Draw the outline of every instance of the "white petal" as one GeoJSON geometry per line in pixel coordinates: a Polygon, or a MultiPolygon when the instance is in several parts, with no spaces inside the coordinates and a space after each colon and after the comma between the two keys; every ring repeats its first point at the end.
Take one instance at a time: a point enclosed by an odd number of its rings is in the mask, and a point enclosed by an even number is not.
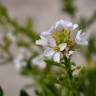
{"type": "Polygon", "coordinates": [[[60,20],[56,22],[55,27],[56,31],[61,31],[65,28],[63,27],[64,25],[64,20],[60,20]]]}
{"type": "Polygon", "coordinates": [[[55,29],[53,25],[48,31],[42,32],[41,31],[41,36],[49,36],[53,33],[51,32],[55,32],[55,29]]]}
{"type": "Polygon", "coordinates": [[[44,46],[48,43],[42,40],[36,40],[36,44],[38,45],[42,45],[44,46]]]}
{"type": "Polygon", "coordinates": [[[63,51],[67,46],[67,44],[65,43],[63,43],[59,45],[60,51],[63,51]]]}
{"type": "Polygon", "coordinates": [[[54,61],[59,63],[60,61],[60,54],[61,53],[57,52],[53,55],[53,59],[54,61]]]}
{"type": "Polygon", "coordinates": [[[56,42],[54,38],[50,37],[48,39],[48,45],[51,47],[55,47],[56,46],[56,42]]]}
{"type": "Polygon", "coordinates": [[[64,25],[63,25],[66,29],[66,27],[72,29],[73,27],[73,26],[72,22],[68,21],[64,21],[64,25]]]}
{"type": "Polygon", "coordinates": [[[80,45],[88,45],[87,37],[88,37],[86,33],[85,32],[81,33],[82,31],[81,30],[79,31],[78,32],[75,39],[76,43],[80,45]]]}
{"type": "Polygon", "coordinates": [[[36,44],[38,45],[47,46],[48,44],[48,43],[47,39],[42,36],[39,36],[42,38],[38,40],[36,40],[36,44]]]}
{"type": "Polygon", "coordinates": [[[83,32],[80,37],[84,40],[87,40],[88,36],[85,32],[83,32]]]}
{"type": "Polygon", "coordinates": [[[78,24],[73,24],[73,29],[74,31],[77,27],[78,29],[78,24]]]}
{"type": "Polygon", "coordinates": [[[15,66],[17,70],[20,70],[21,68],[26,66],[26,62],[25,61],[21,61],[24,59],[20,60],[19,60],[17,57],[15,61],[14,59],[15,66]]]}
{"type": "Polygon", "coordinates": [[[46,32],[42,32],[41,35],[44,36],[48,36],[52,34],[48,31],[46,32]]]}
{"type": "Polygon", "coordinates": [[[82,31],[83,30],[79,30],[77,33],[76,38],[76,40],[81,40],[80,35],[82,31]]]}
{"type": "Polygon", "coordinates": [[[79,45],[83,45],[87,46],[88,45],[88,41],[77,41],[75,42],[79,45]]]}
{"type": "Polygon", "coordinates": [[[46,39],[44,36],[40,35],[41,40],[42,39],[46,39]]]}
{"type": "Polygon", "coordinates": [[[44,56],[49,57],[50,57],[55,53],[53,49],[51,48],[49,48],[44,51],[44,56]]]}

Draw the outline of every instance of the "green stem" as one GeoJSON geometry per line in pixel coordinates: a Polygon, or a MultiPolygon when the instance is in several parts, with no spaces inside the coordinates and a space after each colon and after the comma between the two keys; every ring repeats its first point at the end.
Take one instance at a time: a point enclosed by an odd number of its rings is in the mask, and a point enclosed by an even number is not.
{"type": "Polygon", "coordinates": [[[72,71],[70,61],[71,60],[66,57],[63,58],[65,58],[64,61],[65,59],[64,65],[65,63],[66,70],[70,79],[72,80],[73,76],[72,75],[72,71]]]}

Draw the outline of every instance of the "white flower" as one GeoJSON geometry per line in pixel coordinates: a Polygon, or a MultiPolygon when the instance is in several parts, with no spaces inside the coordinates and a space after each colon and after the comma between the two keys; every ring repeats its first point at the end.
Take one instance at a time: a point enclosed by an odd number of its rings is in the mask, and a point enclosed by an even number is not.
{"type": "Polygon", "coordinates": [[[15,58],[14,62],[17,70],[19,70],[24,67],[26,66],[27,62],[24,60],[28,60],[26,59],[29,58],[31,53],[28,52],[28,49],[24,48],[19,48],[17,56],[15,58]]]}
{"type": "Polygon", "coordinates": [[[39,68],[39,69],[43,69],[46,68],[46,63],[42,60],[44,59],[43,55],[40,55],[32,59],[32,65],[33,65],[39,68]]]}
{"type": "Polygon", "coordinates": [[[88,37],[86,33],[84,31],[82,34],[82,30],[79,30],[76,35],[75,42],[80,45],[88,45],[87,37],[88,37]]]}
{"type": "Polygon", "coordinates": [[[61,45],[56,45],[56,43],[54,39],[50,41],[52,42],[48,44],[50,45],[47,46],[49,46],[44,52],[44,56],[49,57],[51,57],[54,61],[59,63],[60,61],[60,52],[64,50],[67,46],[67,44],[65,43],[59,44],[61,45]]]}
{"type": "Polygon", "coordinates": [[[68,46],[66,45],[68,44],[64,43],[57,45],[55,39],[51,37],[46,37],[46,38],[42,36],[41,35],[41,39],[36,41],[36,44],[44,46],[47,48],[44,52],[44,56],[49,57],[51,57],[54,61],[59,63],[60,61],[60,51],[62,51],[68,46]]]}
{"type": "Polygon", "coordinates": [[[19,54],[15,59],[14,62],[17,70],[19,70],[23,67],[26,66],[26,62],[24,60],[24,55],[23,54],[19,54]]]}
{"type": "Polygon", "coordinates": [[[64,20],[60,19],[62,20],[57,21],[55,25],[56,26],[52,26],[51,29],[45,32],[42,32],[41,35],[44,36],[48,36],[52,34],[53,32],[60,31],[60,32],[64,30],[65,29],[67,29],[71,31],[75,30],[78,26],[78,24],[74,24],[71,22],[64,20]]]}

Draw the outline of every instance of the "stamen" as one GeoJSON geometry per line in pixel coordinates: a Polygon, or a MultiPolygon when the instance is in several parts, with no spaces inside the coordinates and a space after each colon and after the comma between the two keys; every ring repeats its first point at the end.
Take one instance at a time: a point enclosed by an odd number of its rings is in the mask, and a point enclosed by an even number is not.
{"type": "Polygon", "coordinates": [[[57,46],[52,49],[56,52],[60,51],[60,48],[57,46]]]}
{"type": "Polygon", "coordinates": [[[61,32],[53,32],[52,37],[53,35],[53,37],[56,41],[57,45],[58,44],[61,42],[61,34],[62,36],[61,32]]]}

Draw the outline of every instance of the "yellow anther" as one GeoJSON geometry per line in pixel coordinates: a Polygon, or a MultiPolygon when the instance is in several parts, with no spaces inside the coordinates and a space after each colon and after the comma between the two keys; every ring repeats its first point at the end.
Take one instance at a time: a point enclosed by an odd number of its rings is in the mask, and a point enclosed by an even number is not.
{"type": "Polygon", "coordinates": [[[52,49],[56,52],[59,52],[60,50],[61,49],[57,46],[52,49]]]}
{"type": "Polygon", "coordinates": [[[64,41],[67,42],[68,42],[68,41],[70,38],[70,30],[66,29],[65,28],[63,33],[64,39],[64,41]]]}
{"type": "Polygon", "coordinates": [[[53,32],[52,37],[53,35],[53,37],[56,41],[57,45],[58,44],[61,42],[61,38],[62,32],[53,32]]]}

